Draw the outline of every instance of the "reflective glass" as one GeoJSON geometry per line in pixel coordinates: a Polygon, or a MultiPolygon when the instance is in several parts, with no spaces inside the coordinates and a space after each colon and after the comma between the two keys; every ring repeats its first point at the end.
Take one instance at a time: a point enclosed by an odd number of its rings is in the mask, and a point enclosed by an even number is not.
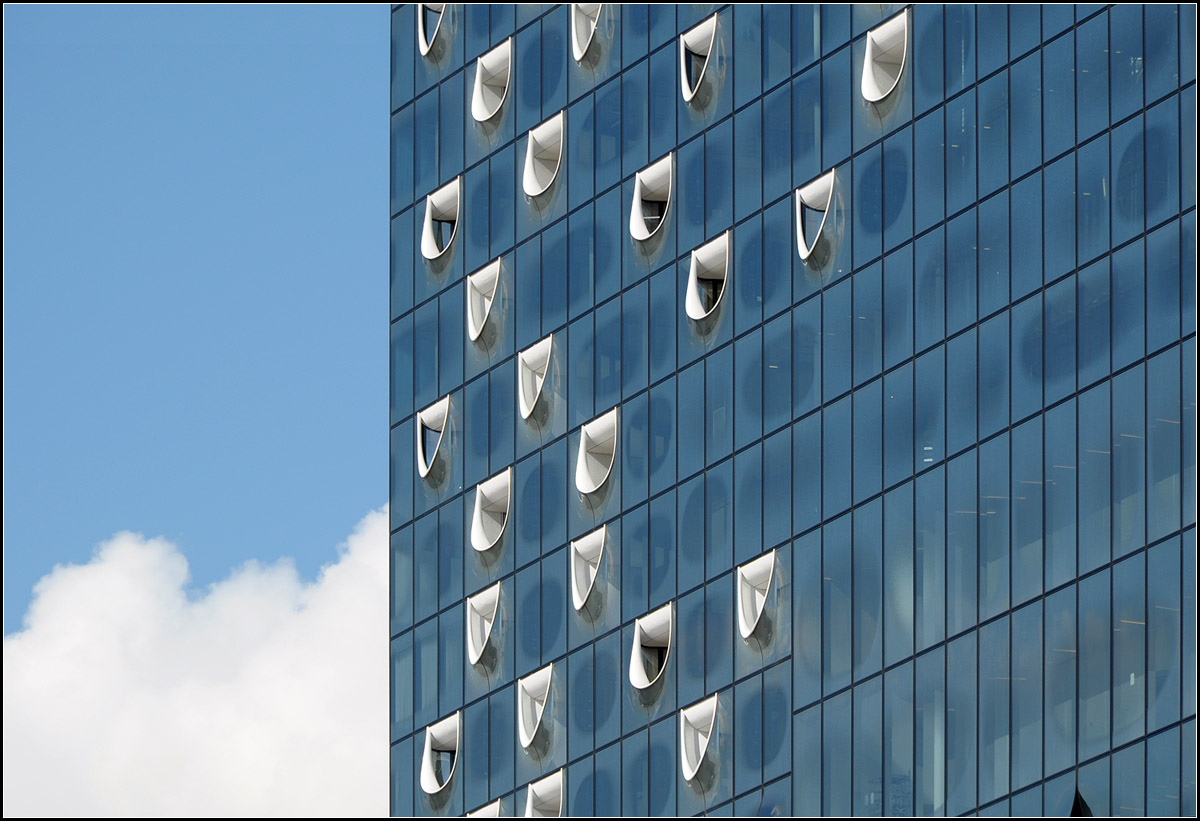
{"type": "Polygon", "coordinates": [[[504,814],[522,811],[531,781],[564,767],[564,810],[577,814],[1068,814],[1077,788],[1095,813],[1189,813],[1195,806],[1195,363],[1194,8],[1169,6],[907,7],[906,65],[892,94],[868,104],[861,91],[869,32],[901,11],[872,6],[604,6],[595,26],[569,6],[447,6],[437,47],[418,55],[413,8],[394,8],[390,108],[390,656],[393,813],[458,814],[499,799],[504,814]],[[415,791],[426,725],[462,709],[464,757],[444,806],[415,791]],[[636,618],[672,605],[671,649],[662,684],[638,692],[628,683],[636,618]],[[700,321],[685,312],[693,250],[729,231],[732,243],[720,309],[700,321]],[[544,203],[522,193],[529,129],[565,110],[562,168],[544,203]],[[673,153],[667,224],[649,243],[629,236],[637,172],[673,153]],[[518,744],[515,678],[554,662],[544,749],[528,754],[518,744]],[[468,545],[478,483],[511,467],[513,480],[502,540],[486,555],[468,545]],[[492,122],[476,124],[469,111],[479,55],[513,37],[508,98],[492,122]],[[428,194],[461,175],[461,199],[454,247],[432,264],[419,252],[428,194]],[[680,707],[719,694],[707,768],[690,783],[680,768],[680,707]],[[802,261],[796,232],[795,189],[836,171],[821,243],[802,261]],[[468,663],[464,599],[499,582],[501,591],[488,662],[468,663]],[[680,35],[714,16],[718,23],[701,93],[685,101],[680,80],[680,35]],[[450,396],[438,464],[425,478],[415,469],[416,412],[450,396]],[[484,334],[467,338],[467,276],[499,257],[502,267],[484,334]],[[612,473],[596,493],[580,493],[576,473],[605,463],[607,443],[585,437],[581,426],[617,407],[612,473]],[[519,370],[516,354],[554,333],[545,375],[519,370]],[[604,547],[594,571],[569,544],[605,526],[604,547]],[[768,587],[736,569],[775,550],[768,587]]]}

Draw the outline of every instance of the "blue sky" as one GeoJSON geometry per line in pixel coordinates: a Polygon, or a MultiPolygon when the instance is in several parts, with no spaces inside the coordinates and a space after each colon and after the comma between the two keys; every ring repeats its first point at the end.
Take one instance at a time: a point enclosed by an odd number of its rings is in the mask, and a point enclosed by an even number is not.
{"type": "Polygon", "coordinates": [[[388,7],[7,6],[4,14],[4,632],[19,631],[35,582],[59,563],[87,562],[97,545],[123,529],[165,537],[187,555],[193,594],[247,560],[293,557],[302,578],[310,579],[366,512],[387,499],[388,7]]]}

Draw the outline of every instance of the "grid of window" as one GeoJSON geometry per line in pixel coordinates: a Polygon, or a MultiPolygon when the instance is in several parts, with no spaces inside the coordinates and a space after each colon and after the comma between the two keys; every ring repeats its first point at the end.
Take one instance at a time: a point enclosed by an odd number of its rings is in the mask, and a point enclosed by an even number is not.
{"type": "MultiPolygon", "coordinates": [[[[869,32],[905,6],[604,6],[582,63],[570,6],[399,6],[392,11],[391,336],[392,814],[462,814],[495,803],[508,815],[554,793],[542,779],[560,772],[563,814],[1067,814],[1077,789],[1096,814],[1195,814],[1195,303],[1195,7],[1189,6],[908,7],[907,61],[890,96],[867,104],[860,86],[869,32]],[[628,670],[642,616],[671,604],[674,640],[651,698],[631,685],[628,670]],[[638,172],[672,154],[672,198],[651,248],[629,236],[638,172]],[[619,408],[612,473],[598,494],[579,493],[575,479],[583,425],[619,408]],[[799,255],[795,191],[835,170],[819,264],[799,255]],[[428,728],[459,713],[450,781],[434,802],[421,787],[428,728]],[[774,550],[774,574],[751,640],[739,631],[738,568],[774,550]],[[728,233],[726,292],[697,291],[698,317],[686,306],[694,251],[728,233]],[[560,165],[543,192],[525,179],[531,132],[563,112],[560,165]],[[472,114],[481,57],[511,42],[507,94],[485,122],[472,114]],[[685,99],[680,37],[718,15],[699,105],[685,99]],[[499,541],[476,539],[477,486],[510,470],[499,541]],[[431,258],[423,249],[428,196],[458,181],[458,209],[431,258]],[[706,769],[689,779],[680,723],[704,730],[708,713],[680,713],[717,695],[706,769]],[[603,552],[583,608],[573,602],[575,546],[604,525],[603,552]],[[519,355],[552,335],[534,411],[526,418],[519,355]],[[474,652],[468,620],[490,609],[485,656],[474,652]],[[432,477],[417,471],[417,439],[440,458],[432,477]],[[418,14],[436,34],[428,56],[418,46],[418,14]],[[541,717],[529,746],[522,735],[524,709],[541,717]],[[463,603],[495,589],[480,611],[463,603]]],[[[537,133],[537,152],[554,145],[552,129],[537,133]]]]}

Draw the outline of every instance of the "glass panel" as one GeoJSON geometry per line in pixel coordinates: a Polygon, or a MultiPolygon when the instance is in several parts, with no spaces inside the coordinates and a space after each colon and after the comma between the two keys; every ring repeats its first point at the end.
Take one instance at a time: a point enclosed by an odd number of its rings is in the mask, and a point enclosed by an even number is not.
{"type": "Polygon", "coordinates": [[[1043,437],[1041,416],[1035,418],[1013,430],[1011,451],[1012,467],[1011,503],[1013,552],[1012,559],[1012,598],[1014,605],[1026,601],[1042,591],[1043,560],[1042,534],[1043,530],[1043,490],[1045,486],[1042,473],[1043,463],[1041,449],[1043,437]]]}
{"type": "Polygon", "coordinates": [[[1145,554],[1141,553],[1115,565],[1113,569],[1113,649],[1112,668],[1113,742],[1114,746],[1127,742],[1143,734],[1145,729],[1146,612],[1145,607],[1145,554]]]}
{"type": "Polygon", "coordinates": [[[946,721],[946,813],[957,815],[976,806],[976,724],[977,672],[976,635],[973,631],[950,643],[947,652],[947,669],[953,673],[947,676],[946,721]]]}
{"type": "Polygon", "coordinates": [[[823,614],[822,590],[823,586],[821,532],[815,531],[793,543],[793,610],[795,644],[793,650],[793,705],[800,706],[809,704],[821,697],[823,614]]]}
{"type": "Polygon", "coordinates": [[[883,781],[882,777],[883,727],[883,677],[876,677],[854,688],[854,711],[853,782],[853,811],[855,816],[880,816],[883,812],[883,781]]]}
{"type": "Polygon", "coordinates": [[[1012,761],[1011,768],[1012,788],[1017,789],[1039,780],[1042,774],[1042,721],[1043,709],[1042,686],[1042,641],[1043,631],[1041,602],[1036,602],[1013,613],[1011,635],[1012,761]]]}
{"type": "MultiPolygon", "coordinates": [[[[1076,638],[1076,591],[1073,585],[1048,596],[1045,603],[1045,692],[1044,696],[1045,746],[1044,771],[1048,773],[1059,772],[1075,762],[1076,722],[1076,660],[1078,656],[1076,638]]],[[[1024,751],[1024,730],[1018,725],[1018,746],[1024,751]]],[[[1028,717],[1023,699],[1018,713],[1023,719],[1028,717]]]]}
{"type": "Polygon", "coordinates": [[[883,635],[885,640],[884,664],[890,665],[913,654],[913,485],[909,483],[887,494],[884,501],[883,545],[884,557],[883,573],[885,616],[883,635]]]}
{"type": "Polygon", "coordinates": [[[1146,464],[1145,439],[1145,406],[1142,400],[1145,389],[1144,368],[1140,365],[1115,377],[1112,384],[1112,531],[1114,556],[1120,556],[1145,545],[1145,468],[1146,464]]]}
{"type": "Polygon", "coordinates": [[[1075,576],[1076,558],[1076,494],[1078,467],[1076,453],[1076,407],[1073,399],[1046,412],[1044,437],[1045,447],[1043,491],[1045,500],[1045,587],[1054,588],[1075,576]]]}
{"type": "Polygon", "coordinates": [[[1146,740],[1146,815],[1152,817],[1180,815],[1180,754],[1179,729],[1177,727],[1146,740]]]}
{"type": "Polygon", "coordinates": [[[853,393],[854,497],[856,504],[881,491],[883,468],[883,445],[882,392],[883,380],[878,379],[853,393]]]}
{"type": "Polygon", "coordinates": [[[854,512],[853,571],[854,598],[853,653],[854,679],[858,680],[879,670],[881,665],[883,632],[882,617],[883,584],[882,529],[882,503],[878,499],[854,512]]]}
{"type": "MultiPolygon", "coordinates": [[[[1010,696],[1009,619],[1004,617],[982,627],[979,632],[979,737],[978,741],[979,803],[987,803],[1009,792],[1010,762],[1010,745],[1009,728],[1010,696]]],[[[957,677],[960,668],[952,667],[957,677]]]]}
{"type": "Polygon", "coordinates": [[[914,538],[915,571],[914,580],[915,633],[916,649],[921,650],[941,641],[945,634],[945,524],[946,520],[944,474],[940,467],[916,479],[914,538]]]}
{"type": "Polygon", "coordinates": [[[1145,815],[1145,750],[1142,741],[1132,746],[1114,753],[1112,757],[1112,811],[1115,816],[1139,817],[1145,815]]]}
{"type": "Polygon", "coordinates": [[[946,613],[948,633],[952,635],[976,623],[978,549],[977,544],[978,505],[976,469],[976,451],[971,451],[950,462],[947,471],[947,566],[947,602],[946,613]]]}
{"type": "Polygon", "coordinates": [[[850,516],[844,516],[825,526],[824,530],[822,571],[823,575],[822,595],[823,605],[822,631],[823,635],[823,677],[825,693],[835,692],[850,683],[851,665],[851,625],[852,617],[851,537],[850,516]]]}
{"type": "MultiPolygon", "coordinates": [[[[1079,585],[1078,650],[1079,729],[1078,734],[1078,760],[1086,760],[1109,749],[1110,667],[1110,641],[1113,629],[1108,570],[1104,570],[1081,581],[1079,585]]],[[[1093,811],[1100,812],[1099,808],[1093,806],[1093,811]]]]}
{"type": "Polygon", "coordinates": [[[1102,14],[1079,26],[1076,32],[1076,101],[1077,131],[1079,141],[1083,141],[1109,125],[1109,100],[1110,96],[1109,77],[1109,24],[1108,15],[1102,14]]]}
{"type": "Polygon", "coordinates": [[[919,657],[916,662],[916,706],[914,732],[914,807],[916,814],[928,816],[945,814],[946,764],[946,702],[945,651],[941,646],[919,657]]]}
{"type": "Polygon", "coordinates": [[[1175,537],[1150,549],[1147,555],[1147,680],[1148,686],[1147,729],[1153,731],[1179,719],[1181,657],[1180,659],[1180,630],[1181,608],[1180,581],[1182,571],[1179,538],[1175,537]]]}
{"type": "Polygon", "coordinates": [[[1051,42],[1043,50],[1043,86],[1042,105],[1044,128],[1044,158],[1049,159],[1058,155],[1075,144],[1075,90],[1074,33],[1069,34],[1051,42]]]}
{"type": "MultiPolygon", "coordinates": [[[[847,691],[823,702],[822,753],[821,762],[851,761],[851,692],[847,691]]],[[[823,766],[822,791],[822,815],[848,816],[852,809],[852,791],[851,776],[852,768],[844,766],[829,766],[823,766]]]]}
{"type": "MultiPolygon", "coordinates": [[[[1010,70],[1011,118],[1009,123],[1010,137],[1011,174],[1014,178],[1024,174],[1041,164],[1042,154],[1041,139],[1042,135],[1041,52],[1038,51],[1013,64],[1010,70]]],[[[1010,13],[1015,16],[1022,13],[1018,7],[1010,7],[1010,13]]]]}
{"type": "Polygon", "coordinates": [[[1112,457],[1110,427],[1109,383],[1106,382],[1079,396],[1078,482],[1079,506],[1079,571],[1084,572],[1109,561],[1112,504],[1110,498],[1110,489],[1112,457]]]}
{"type": "Polygon", "coordinates": [[[762,781],[762,732],[764,723],[761,676],[756,675],[740,683],[735,687],[734,710],[736,720],[734,724],[734,792],[742,792],[752,787],[760,785],[762,781]]]}

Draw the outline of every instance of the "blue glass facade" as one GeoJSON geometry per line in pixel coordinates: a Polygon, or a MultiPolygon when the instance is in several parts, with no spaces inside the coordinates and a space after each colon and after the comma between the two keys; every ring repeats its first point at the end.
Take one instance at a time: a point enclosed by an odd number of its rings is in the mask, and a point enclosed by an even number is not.
{"type": "Polygon", "coordinates": [[[563,814],[1068,814],[1076,788],[1097,815],[1195,815],[1196,362],[1195,7],[1187,6],[604,6],[585,62],[573,59],[570,6],[445,6],[430,56],[418,48],[418,7],[392,10],[391,331],[391,812],[458,816],[499,800],[503,815],[525,810],[528,784],[561,770],[563,814]],[[729,273],[716,320],[702,327],[684,313],[692,250],[730,230],[729,273]],[[860,90],[869,30],[907,12],[907,59],[895,90],[876,106],[860,90]],[[627,676],[639,616],[673,603],[673,641],[655,697],[639,697],[627,676]],[[673,197],[651,251],[629,235],[638,171],[673,153],[673,197]],[[602,499],[578,493],[575,480],[582,425],[618,407],[617,451],[602,499]],[[531,202],[522,189],[528,131],[565,110],[562,162],[550,195],[531,202]],[[716,693],[719,703],[707,781],[686,780],[681,769],[680,710],[716,693]],[[836,168],[820,266],[797,254],[796,189],[836,168]],[[737,567],[775,550],[775,569],[764,610],[768,630],[748,642],[738,633],[737,567]],[[512,467],[511,497],[501,542],[485,554],[470,546],[477,484],[512,467]],[[572,607],[571,541],[608,525],[598,584],[607,594],[592,613],[572,607]],[[478,57],[511,39],[510,86],[497,116],[482,125],[470,113],[478,57]],[[516,680],[554,663],[543,720],[549,740],[534,756],[518,742],[516,680]],[[433,799],[419,786],[427,726],[462,711],[450,783],[433,799]],[[704,106],[683,100],[678,37],[717,13],[704,106]],[[427,195],[462,177],[454,238],[434,265],[421,252],[427,195]],[[517,353],[554,334],[537,423],[519,413],[517,353]],[[485,340],[468,340],[466,277],[499,257],[502,266],[485,340]],[[488,664],[468,661],[465,599],[500,582],[488,664]],[[436,481],[417,474],[418,413],[449,396],[436,481]]]}

